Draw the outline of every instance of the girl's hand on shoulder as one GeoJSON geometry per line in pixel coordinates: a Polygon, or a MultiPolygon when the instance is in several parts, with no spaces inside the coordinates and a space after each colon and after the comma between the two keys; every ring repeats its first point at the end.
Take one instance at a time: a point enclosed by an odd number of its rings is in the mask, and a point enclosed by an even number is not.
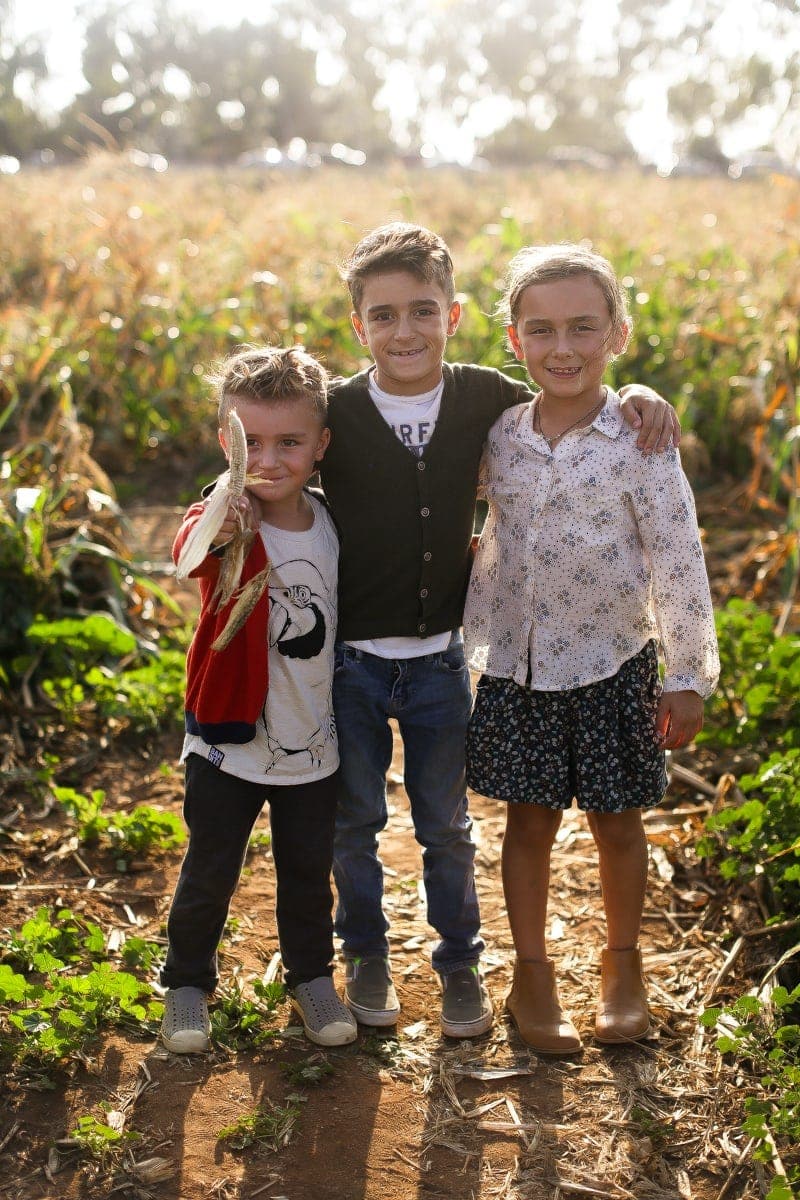
{"type": "Polygon", "coordinates": [[[680,442],[681,428],[675,409],[655,391],[645,385],[631,384],[619,389],[621,409],[626,420],[633,428],[641,430],[636,444],[646,454],[654,452],[660,453],[672,446],[678,446],[680,442]]]}
{"type": "Polygon", "coordinates": [[[659,702],[656,719],[656,735],[659,743],[663,749],[677,749],[690,743],[703,726],[703,698],[693,689],[663,693],[659,702]]]}

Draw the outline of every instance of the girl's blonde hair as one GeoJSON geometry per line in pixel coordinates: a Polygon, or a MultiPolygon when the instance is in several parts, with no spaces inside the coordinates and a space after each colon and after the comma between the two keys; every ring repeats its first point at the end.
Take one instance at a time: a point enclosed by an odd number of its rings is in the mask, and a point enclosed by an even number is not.
{"type": "Polygon", "coordinates": [[[627,297],[608,259],[581,245],[565,243],[561,244],[528,247],[519,252],[509,264],[498,309],[505,325],[517,325],[522,294],[529,286],[587,275],[597,283],[606,300],[614,333],[630,325],[627,297]]]}

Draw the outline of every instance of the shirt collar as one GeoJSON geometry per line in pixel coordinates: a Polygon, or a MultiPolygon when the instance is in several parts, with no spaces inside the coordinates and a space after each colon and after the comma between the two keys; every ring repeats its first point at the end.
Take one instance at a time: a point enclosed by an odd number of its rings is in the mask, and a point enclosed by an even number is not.
{"type": "MultiPolygon", "coordinates": [[[[591,430],[595,430],[613,440],[619,436],[626,424],[620,405],[620,397],[610,388],[606,388],[606,404],[585,432],[585,437],[591,430]]],[[[530,445],[536,437],[532,420],[535,401],[530,401],[514,410],[515,414],[512,436],[530,445]]]]}
{"type": "Polygon", "coordinates": [[[622,431],[626,423],[620,405],[620,399],[617,393],[607,387],[606,403],[603,408],[593,422],[590,428],[595,429],[612,439],[616,439],[622,431]]]}

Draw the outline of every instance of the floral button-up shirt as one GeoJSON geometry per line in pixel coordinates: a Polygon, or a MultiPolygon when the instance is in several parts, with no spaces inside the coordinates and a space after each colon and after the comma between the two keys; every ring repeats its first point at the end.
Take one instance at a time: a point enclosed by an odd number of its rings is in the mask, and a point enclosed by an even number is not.
{"type": "Polygon", "coordinates": [[[720,670],[711,598],[692,494],[676,449],[646,456],[636,446],[637,432],[625,423],[617,395],[609,390],[605,406],[590,427],[566,434],[553,450],[532,424],[536,400],[508,409],[490,430],[481,468],[481,489],[490,507],[474,563],[465,611],[464,632],[470,666],[491,676],[510,678],[535,690],[566,690],[609,678],[652,638],[659,638],[666,665],[665,691],[692,689],[705,698],[714,690],[720,670]]]}

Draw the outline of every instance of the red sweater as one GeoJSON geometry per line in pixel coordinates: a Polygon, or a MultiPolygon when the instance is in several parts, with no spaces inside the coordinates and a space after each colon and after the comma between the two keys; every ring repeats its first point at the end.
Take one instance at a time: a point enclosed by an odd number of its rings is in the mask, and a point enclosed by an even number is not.
{"type": "MultiPolygon", "coordinates": [[[[220,570],[221,555],[211,552],[191,575],[199,580],[201,600],[200,616],[187,656],[187,683],[185,703],[185,725],[188,732],[199,736],[209,744],[227,743],[244,744],[255,738],[256,722],[263,709],[268,689],[268,640],[269,592],[265,589],[254,610],[226,648],[220,651],[212,651],[211,645],[225,627],[235,601],[231,601],[217,613],[209,604],[220,570]]],[[[256,535],[243,567],[241,583],[245,584],[268,564],[263,539],[256,535]]],[[[174,541],[172,555],[175,562],[190,530],[203,512],[203,504],[197,503],[189,507],[174,541]]]]}

